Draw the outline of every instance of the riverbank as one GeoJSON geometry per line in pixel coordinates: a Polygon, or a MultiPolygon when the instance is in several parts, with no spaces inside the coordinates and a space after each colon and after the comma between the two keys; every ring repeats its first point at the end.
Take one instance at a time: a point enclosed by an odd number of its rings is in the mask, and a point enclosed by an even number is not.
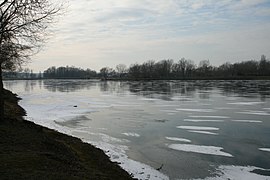
{"type": "Polygon", "coordinates": [[[5,101],[6,113],[5,121],[0,123],[0,179],[124,179],[132,179],[130,175],[117,164],[110,161],[109,157],[105,155],[103,151],[87,143],[83,143],[80,139],[66,135],[44,127],[37,125],[32,122],[27,121],[23,119],[25,112],[18,104],[19,98],[10,92],[5,90],[5,101]]]}

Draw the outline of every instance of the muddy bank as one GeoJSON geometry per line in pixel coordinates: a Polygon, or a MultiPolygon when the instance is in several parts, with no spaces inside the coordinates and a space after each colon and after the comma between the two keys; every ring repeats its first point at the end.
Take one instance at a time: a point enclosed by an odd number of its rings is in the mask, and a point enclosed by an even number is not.
{"type": "Polygon", "coordinates": [[[132,179],[128,173],[122,169],[118,164],[111,162],[102,150],[98,149],[91,145],[83,142],[80,139],[66,135],[44,127],[37,125],[32,122],[27,121],[22,118],[25,114],[25,112],[17,103],[20,99],[9,91],[5,91],[5,105],[6,109],[5,114],[5,121],[0,123],[0,179],[124,179],[132,179]]]}

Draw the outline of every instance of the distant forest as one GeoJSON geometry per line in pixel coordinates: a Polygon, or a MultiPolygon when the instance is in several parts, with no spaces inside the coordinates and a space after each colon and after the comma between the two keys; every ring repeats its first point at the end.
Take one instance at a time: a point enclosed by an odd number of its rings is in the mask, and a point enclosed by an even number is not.
{"type": "MultiPolygon", "coordinates": [[[[235,63],[231,63],[227,62],[217,67],[212,65],[209,60],[201,60],[197,66],[193,61],[182,58],[176,62],[171,59],[158,61],[150,60],[145,62],[141,64],[137,63],[133,64],[128,67],[126,65],[122,64],[117,65],[115,69],[109,67],[105,67],[101,68],[99,72],[89,69],[85,70],[81,68],[67,66],[65,67],[50,67],[42,73],[34,75],[29,73],[27,77],[32,78],[81,78],[88,79],[92,78],[111,79],[124,79],[137,80],[144,79],[148,80],[153,79],[243,79],[251,77],[257,78],[266,77],[270,77],[270,60],[266,59],[266,55],[262,55],[260,61],[252,60],[239,62],[235,63]]],[[[7,76],[9,74],[4,74],[7,76]]]]}

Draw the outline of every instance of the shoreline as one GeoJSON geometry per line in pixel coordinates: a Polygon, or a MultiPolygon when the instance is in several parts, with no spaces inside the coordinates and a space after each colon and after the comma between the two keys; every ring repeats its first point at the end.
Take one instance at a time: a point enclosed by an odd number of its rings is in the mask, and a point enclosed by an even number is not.
{"type": "Polygon", "coordinates": [[[45,127],[38,125],[23,118],[26,114],[23,108],[18,105],[19,98],[14,94],[9,91],[5,90],[5,102],[6,112],[5,121],[0,122],[0,135],[1,133],[0,148],[0,179],[41,179],[46,177],[46,179],[110,179],[133,179],[130,174],[129,174],[120,167],[118,163],[112,162],[106,154],[102,150],[82,141],[81,139],[67,135],[45,127]]]}

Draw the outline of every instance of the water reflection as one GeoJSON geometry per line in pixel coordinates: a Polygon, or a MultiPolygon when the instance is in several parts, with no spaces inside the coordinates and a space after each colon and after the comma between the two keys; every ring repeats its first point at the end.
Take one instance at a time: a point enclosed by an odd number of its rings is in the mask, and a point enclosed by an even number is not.
{"type": "Polygon", "coordinates": [[[93,86],[96,86],[96,81],[92,81],[76,80],[45,80],[43,81],[44,85],[44,88],[52,92],[74,92],[79,90],[84,89],[90,90],[93,86]]]}
{"type": "MultiPolygon", "coordinates": [[[[99,88],[103,92],[113,93],[120,96],[126,93],[130,93],[138,96],[142,96],[146,98],[161,99],[166,101],[170,101],[175,100],[174,96],[187,97],[193,98],[197,95],[201,99],[209,99],[213,93],[210,91],[217,91],[223,96],[235,96],[253,98],[260,98],[263,102],[265,99],[270,97],[270,81],[206,81],[138,81],[130,81],[126,82],[114,81],[85,80],[29,80],[27,81],[21,81],[24,91],[28,92],[32,92],[35,87],[40,89],[44,88],[52,92],[74,92],[82,90],[89,90],[93,88],[99,88]]],[[[11,89],[19,81],[5,81],[4,83],[6,88],[11,89]]]]}

